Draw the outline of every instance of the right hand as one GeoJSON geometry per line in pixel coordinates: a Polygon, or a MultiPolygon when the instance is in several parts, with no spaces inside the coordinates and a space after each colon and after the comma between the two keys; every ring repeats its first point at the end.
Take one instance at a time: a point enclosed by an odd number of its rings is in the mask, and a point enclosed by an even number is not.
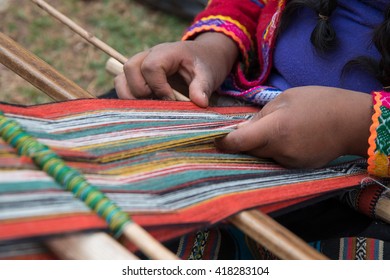
{"type": "Polygon", "coordinates": [[[209,98],[213,91],[219,87],[229,73],[238,56],[238,49],[235,43],[228,37],[222,34],[211,32],[200,34],[194,41],[185,41],[170,43],[164,43],[156,46],[146,51],[136,54],[127,61],[124,66],[124,73],[115,78],[115,85],[119,98],[124,99],[133,99],[146,98],[154,96],[166,100],[175,100],[172,88],[168,81],[168,77],[178,74],[182,77],[188,86],[189,90],[189,99],[200,107],[208,107],[209,98]]]}

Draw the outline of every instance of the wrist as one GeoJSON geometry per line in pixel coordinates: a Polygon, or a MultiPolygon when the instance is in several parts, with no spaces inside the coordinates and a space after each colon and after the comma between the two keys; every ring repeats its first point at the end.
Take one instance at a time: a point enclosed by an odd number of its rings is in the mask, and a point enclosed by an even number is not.
{"type": "Polygon", "coordinates": [[[197,36],[194,41],[198,42],[204,46],[205,46],[205,51],[212,53],[214,59],[218,59],[218,65],[225,66],[224,69],[226,69],[226,76],[230,72],[233,66],[237,60],[239,53],[239,49],[235,41],[234,41],[229,37],[221,33],[213,32],[206,32],[197,36]]]}
{"type": "Polygon", "coordinates": [[[372,107],[372,99],[370,95],[364,93],[360,93],[353,98],[353,100],[350,100],[349,105],[350,109],[356,112],[352,121],[351,127],[356,126],[355,133],[351,133],[349,140],[348,154],[358,155],[366,157],[369,146],[368,141],[370,134],[371,119],[373,110],[372,107]]]}

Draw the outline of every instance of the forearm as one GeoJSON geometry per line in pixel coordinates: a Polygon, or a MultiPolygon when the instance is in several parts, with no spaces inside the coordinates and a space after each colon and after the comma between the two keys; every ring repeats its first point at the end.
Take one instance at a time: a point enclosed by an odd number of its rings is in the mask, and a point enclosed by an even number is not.
{"type": "Polygon", "coordinates": [[[229,37],[225,35],[220,33],[211,32],[201,33],[198,37],[196,37],[195,41],[202,43],[205,47],[204,51],[207,52],[212,53],[214,58],[217,61],[223,76],[227,76],[230,71],[237,60],[239,54],[239,50],[235,42],[229,37]]]}

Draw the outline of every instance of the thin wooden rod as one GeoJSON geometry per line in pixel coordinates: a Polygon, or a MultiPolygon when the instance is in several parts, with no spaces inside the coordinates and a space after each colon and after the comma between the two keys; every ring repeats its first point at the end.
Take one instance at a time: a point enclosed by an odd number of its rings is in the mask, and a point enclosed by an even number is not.
{"type": "MultiPolygon", "coordinates": [[[[68,27],[77,34],[89,42],[96,47],[115,59],[119,63],[123,73],[123,65],[127,60],[127,58],[121,54],[116,50],[107,44],[96,37],[91,33],[86,30],[77,24],[69,18],[44,1],[42,0],[30,0],[33,2],[52,16],[68,27]]],[[[190,99],[184,95],[177,91],[173,89],[173,93],[177,101],[190,101],[190,99]]]]}
{"type": "Polygon", "coordinates": [[[387,195],[382,196],[377,202],[375,210],[376,217],[390,224],[390,198],[387,196],[389,195],[387,192],[387,195]]]}
{"type": "Polygon", "coordinates": [[[83,233],[71,234],[59,237],[49,238],[44,242],[46,246],[61,259],[72,260],[135,260],[139,258],[121,245],[108,234],[101,232],[96,233],[83,233]]]}
{"type": "Polygon", "coordinates": [[[71,99],[88,98],[93,98],[95,97],[70,80],[66,78],[51,66],[21,46],[6,35],[0,32],[0,62],[13,71],[56,101],[62,101],[71,99]]]}
{"type": "Polygon", "coordinates": [[[65,25],[69,27],[73,31],[92,44],[110,56],[113,57],[119,61],[124,64],[128,59],[110,46],[96,37],[91,33],[87,31],[63,14],[43,0],[30,0],[65,25]]]}
{"type": "Polygon", "coordinates": [[[256,210],[251,210],[247,211],[244,211],[230,218],[229,221],[257,242],[262,245],[275,255],[282,259],[293,260],[316,260],[327,259],[324,255],[320,253],[294,234],[268,216],[256,210]]]}
{"type": "Polygon", "coordinates": [[[122,73],[123,73],[123,64],[117,60],[112,57],[110,57],[107,61],[105,67],[107,72],[113,76],[116,76],[122,73]]]}
{"type": "Polygon", "coordinates": [[[123,233],[123,237],[129,241],[134,244],[147,256],[152,259],[167,260],[178,260],[179,258],[170,251],[168,250],[160,243],[141,227],[137,223],[132,223],[124,228],[123,233]]]}

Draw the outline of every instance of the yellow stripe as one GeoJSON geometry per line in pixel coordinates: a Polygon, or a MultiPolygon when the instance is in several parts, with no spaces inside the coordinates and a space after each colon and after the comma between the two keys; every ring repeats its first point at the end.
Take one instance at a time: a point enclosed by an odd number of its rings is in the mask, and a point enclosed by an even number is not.
{"type": "Polygon", "coordinates": [[[234,24],[240,28],[250,40],[251,42],[252,47],[253,45],[252,39],[250,34],[244,25],[242,25],[239,21],[235,20],[232,18],[228,16],[216,15],[212,15],[204,18],[201,18],[200,21],[212,19],[220,19],[226,21],[227,21],[234,24]]]}

